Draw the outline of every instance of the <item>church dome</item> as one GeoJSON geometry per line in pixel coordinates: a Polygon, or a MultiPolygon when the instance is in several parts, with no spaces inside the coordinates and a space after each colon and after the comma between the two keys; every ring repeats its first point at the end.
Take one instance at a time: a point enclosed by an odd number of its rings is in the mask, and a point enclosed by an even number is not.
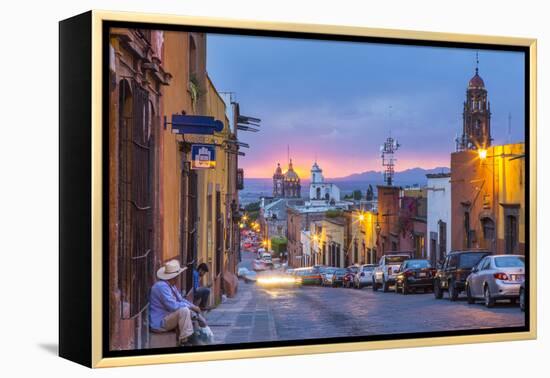
{"type": "Polygon", "coordinates": [[[299,177],[294,170],[290,170],[286,172],[284,176],[286,180],[287,179],[299,179],[299,177]]]}
{"type": "Polygon", "coordinates": [[[477,72],[476,73],[470,80],[469,83],[469,88],[478,88],[486,86],[484,84],[484,83],[483,79],[479,76],[477,72]]]}
{"type": "Polygon", "coordinates": [[[282,170],[279,163],[278,162],[277,167],[275,171],[275,174],[273,175],[277,176],[281,176],[282,174],[282,170]]]}
{"type": "Polygon", "coordinates": [[[292,160],[290,160],[289,165],[287,172],[285,172],[284,177],[286,181],[297,181],[299,180],[299,176],[297,174],[293,169],[292,160]]]}

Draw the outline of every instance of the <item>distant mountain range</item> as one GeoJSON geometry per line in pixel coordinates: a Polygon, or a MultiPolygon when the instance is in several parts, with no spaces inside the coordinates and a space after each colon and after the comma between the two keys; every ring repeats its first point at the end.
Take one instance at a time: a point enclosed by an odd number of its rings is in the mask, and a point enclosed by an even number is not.
{"type": "MultiPolygon", "coordinates": [[[[451,170],[447,167],[437,167],[432,169],[414,168],[409,169],[395,173],[394,180],[397,183],[415,184],[416,183],[421,184],[427,182],[426,174],[443,173],[447,173],[451,170]]],[[[349,182],[381,182],[383,173],[380,171],[365,171],[367,172],[358,173],[343,177],[333,178],[327,180],[335,183],[344,181],[349,182]]]]}

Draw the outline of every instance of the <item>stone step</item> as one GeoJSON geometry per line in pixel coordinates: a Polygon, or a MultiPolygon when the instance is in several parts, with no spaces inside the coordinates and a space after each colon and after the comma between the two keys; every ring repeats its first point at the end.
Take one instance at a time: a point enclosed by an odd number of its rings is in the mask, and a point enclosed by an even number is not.
{"type": "Polygon", "coordinates": [[[177,335],[175,331],[171,331],[169,332],[150,332],[150,339],[149,348],[160,348],[177,347],[177,335]]]}

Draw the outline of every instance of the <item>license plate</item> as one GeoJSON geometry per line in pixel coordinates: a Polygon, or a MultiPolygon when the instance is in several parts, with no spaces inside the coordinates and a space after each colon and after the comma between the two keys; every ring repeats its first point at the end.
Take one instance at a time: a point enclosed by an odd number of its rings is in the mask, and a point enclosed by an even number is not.
{"type": "Polygon", "coordinates": [[[524,275],[522,274],[512,274],[510,277],[512,281],[522,281],[524,279],[524,275]]]}
{"type": "Polygon", "coordinates": [[[426,277],[426,273],[419,273],[419,277],[426,277]]]}

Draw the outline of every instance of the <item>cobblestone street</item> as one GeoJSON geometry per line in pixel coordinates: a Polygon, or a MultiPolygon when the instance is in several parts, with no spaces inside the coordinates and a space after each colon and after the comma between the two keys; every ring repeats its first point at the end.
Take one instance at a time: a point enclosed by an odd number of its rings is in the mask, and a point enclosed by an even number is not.
{"type": "Polygon", "coordinates": [[[215,343],[237,343],[263,341],[320,338],[349,336],[473,329],[519,326],[524,326],[524,314],[517,305],[511,305],[505,302],[499,303],[493,308],[489,309],[481,304],[468,305],[463,296],[456,302],[451,302],[446,298],[437,301],[431,293],[412,294],[407,296],[393,293],[374,292],[368,287],[359,290],[351,289],[310,286],[291,288],[263,288],[253,283],[247,284],[240,281],[238,295],[222,304],[208,315],[209,321],[215,336],[215,343]]]}

